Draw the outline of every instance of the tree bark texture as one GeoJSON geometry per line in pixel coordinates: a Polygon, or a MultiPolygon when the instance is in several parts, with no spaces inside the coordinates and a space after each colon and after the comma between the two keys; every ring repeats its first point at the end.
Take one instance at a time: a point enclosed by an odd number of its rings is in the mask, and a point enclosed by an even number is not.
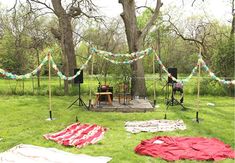
{"type": "Polygon", "coordinates": [[[234,36],[235,32],[235,13],[233,16],[232,22],[231,35],[234,36]]]}
{"type": "MultiPolygon", "coordinates": [[[[121,15],[122,18],[124,22],[125,26],[126,33],[129,50],[130,54],[132,52],[140,51],[139,37],[140,36],[139,32],[137,25],[137,21],[135,9],[135,1],[133,0],[119,0],[119,4],[120,2],[123,6],[123,12],[121,15]]],[[[146,95],[146,88],[144,76],[144,70],[143,65],[141,60],[139,60],[131,64],[132,73],[131,88],[131,92],[132,96],[136,96],[145,97],[146,95]]]]}
{"type": "Polygon", "coordinates": [[[234,1],[235,0],[232,0],[232,21],[231,32],[231,36],[233,39],[235,32],[235,9],[234,4],[235,6],[234,1]]]}
{"type": "MultiPolygon", "coordinates": [[[[156,7],[152,16],[142,31],[138,29],[135,5],[135,0],[119,0],[119,3],[121,3],[123,7],[123,13],[121,13],[121,16],[124,22],[125,26],[125,30],[129,49],[129,53],[138,51],[142,48],[142,44],[145,37],[153,25],[159,14],[160,9],[161,5],[162,7],[161,0],[157,0],[157,2],[156,7]]],[[[135,96],[146,97],[146,87],[144,75],[144,68],[141,60],[139,60],[131,64],[132,73],[131,88],[131,92],[132,96],[135,96]]]]}
{"type": "MultiPolygon", "coordinates": [[[[68,15],[63,7],[62,8],[61,0],[51,0],[55,13],[58,18],[59,22],[59,29],[61,36],[61,42],[63,57],[63,69],[66,76],[71,76],[74,74],[74,70],[76,67],[76,59],[74,47],[73,38],[73,34],[71,22],[72,18],[69,14],[68,15]]],[[[64,82],[64,90],[67,95],[68,92],[68,82],[66,79],[64,82]]]]}

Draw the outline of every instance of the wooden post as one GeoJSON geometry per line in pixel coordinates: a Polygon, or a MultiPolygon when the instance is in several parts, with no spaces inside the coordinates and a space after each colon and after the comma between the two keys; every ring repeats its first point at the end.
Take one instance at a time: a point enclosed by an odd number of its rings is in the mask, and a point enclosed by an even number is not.
{"type": "MultiPolygon", "coordinates": [[[[93,55],[92,58],[91,73],[90,83],[91,82],[92,82],[93,76],[93,71],[94,57],[96,55],[92,54],[90,55],[93,55]]],[[[92,83],[88,85],[90,86],[89,87],[90,91],[89,94],[90,92],[89,96],[90,100],[89,98],[89,107],[88,107],[90,110],[91,106],[92,98],[92,94],[91,87],[92,83]]],[[[87,49],[90,51],[90,48],[87,49]]],[[[91,53],[93,53],[92,51],[91,53]]]]}
{"type": "MultiPolygon", "coordinates": [[[[196,122],[199,123],[199,114],[200,100],[200,82],[201,68],[201,62],[199,61],[198,73],[197,82],[197,105],[196,118],[196,122]]],[[[200,49],[199,53],[201,56],[201,46],[200,49]]]]}
{"type": "MultiPolygon", "coordinates": [[[[37,81],[38,91],[40,87],[40,71],[38,71],[37,74],[37,81]]],[[[36,49],[37,59],[37,63],[39,67],[40,63],[39,51],[40,50],[36,49]]]]}
{"type": "Polygon", "coordinates": [[[156,79],[155,74],[156,76],[155,69],[155,57],[156,59],[155,54],[153,54],[153,70],[154,84],[154,107],[156,104],[156,79]]]}
{"type": "MultiPolygon", "coordinates": [[[[159,59],[161,59],[161,50],[160,37],[160,29],[157,30],[157,36],[158,34],[157,39],[157,46],[159,59]]],[[[162,69],[160,63],[159,65],[159,77],[161,81],[162,79],[162,69]]]]}
{"type": "Polygon", "coordinates": [[[32,84],[33,96],[34,94],[34,76],[32,76],[32,84]]]}
{"type": "Polygon", "coordinates": [[[22,81],[23,94],[24,96],[24,88],[25,90],[24,83],[24,78],[22,81]]]}
{"type": "Polygon", "coordinates": [[[51,61],[50,63],[51,55],[49,51],[48,56],[48,74],[49,72],[48,77],[48,84],[49,98],[49,120],[53,120],[52,117],[51,101],[51,61]]]}

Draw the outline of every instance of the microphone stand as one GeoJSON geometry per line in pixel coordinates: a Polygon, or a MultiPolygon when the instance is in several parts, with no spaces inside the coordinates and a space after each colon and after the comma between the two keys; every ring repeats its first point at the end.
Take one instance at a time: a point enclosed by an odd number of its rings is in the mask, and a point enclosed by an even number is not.
{"type": "Polygon", "coordinates": [[[128,86],[127,87],[126,75],[124,78],[124,86],[123,84],[124,90],[124,101],[123,105],[126,105],[126,100],[127,102],[126,95],[126,91],[128,90],[126,90],[128,86]]]}
{"type": "Polygon", "coordinates": [[[98,106],[96,107],[101,107],[100,104],[100,95],[101,89],[101,85],[100,81],[96,75],[97,82],[98,80],[98,86],[99,84],[98,89],[98,95],[99,93],[98,97],[99,95],[98,102],[98,106]]]}

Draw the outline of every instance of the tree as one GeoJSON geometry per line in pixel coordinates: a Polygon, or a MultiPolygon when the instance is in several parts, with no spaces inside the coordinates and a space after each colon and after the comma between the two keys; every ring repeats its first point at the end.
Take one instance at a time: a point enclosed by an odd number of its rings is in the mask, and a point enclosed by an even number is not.
{"type": "Polygon", "coordinates": [[[177,27],[176,23],[172,22],[171,17],[170,15],[168,21],[169,22],[171,26],[171,30],[175,32],[175,34],[182,38],[183,40],[191,42],[194,42],[197,47],[202,47],[202,54],[204,57],[208,57],[207,44],[206,39],[212,35],[211,31],[213,26],[213,23],[207,20],[206,19],[205,21],[203,16],[196,17],[192,17],[188,18],[187,23],[184,25],[180,24],[179,26],[182,28],[177,27]]]}
{"type": "MultiPolygon", "coordinates": [[[[137,23],[136,11],[135,4],[135,0],[119,0],[119,3],[121,3],[123,7],[123,13],[121,13],[121,16],[123,20],[125,25],[125,29],[129,51],[130,53],[138,51],[142,48],[143,42],[147,34],[159,15],[160,9],[162,5],[161,0],[157,0],[155,9],[154,10],[152,16],[142,30],[138,28],[137,23]]],[[[146,95],[146,88],[144,76],[144,72],[143,65],[141,60],[139,60],[131,64],[132,74],[131,88],[131,92],[132,96],[137,96],[145,97],[146,95]]]]}
{"type": "Polygon", "coordinates": [[[217,49],[218,49],[216,54],[215,52],[215,54],[212,59],[213,59],[213,65],[216,71],[216,74],[223,77],[228,77],[230,80],[232,76],[233,78],[234,76],[234,56],[234,51],[235,47],[234,43],[232,39],[228,39],[226,40],[220,40],[217,49]]]}
{"type": "Polygon", "coordinates": [[[234,0],[231,1],[232,7],[232,17],[231,30],[231,37],[234,37],[235,31],[235,7],[234,0]]]}
{"type": "MultiPolygon", "coordinates": [[[[48,13],[48,9],[54,13],[58,19],[59,24],[58,27],[52,28],[51,31],[54,35],[60,42],[62,48],[62,52],[63,58],[62,56],[63,64],[63,69],[66,76],[70,76],[74,74],[74,70],[77,66],[76,63],[75,48],[73,40],[73,28],[71,23],[73,19],[80,18],[81,16],[85,16],[89,18],[97,18],[97,17],[86,14],[92,11],[95,11],[95,6],[92,2],[92,0],[71,0],[70,3],[60,0],[51,0],[52,7],[51,7],[49,2],[48,1],[40,0],[27,0],[26,2],[28,3],[30,7],[32,12],[36,11],[41,9],[37,6],[39,5],[44,6],[47,10],[48,13]]],[[[68,82],[69,81],[65,80],[64,85],[64,91],[66,95],[68,92],[68,82]]]]}
{"type": "Polygon", "coordinates": [[[26,14],[28,9],[23,6],[19,6],[17,14],[16,12],[8,12],[6,11],[2,13],[0,18],[1,20],[3,32],[3,36],[1,42],[2,48],[1,46],[3,52],[1,57],[1,61],[4,67],[11,71],[15,72],[16,73],[24,73],[30,69],[30,64],[32,60],[32,56],[27,54],[29,54],[29,53],[31,41],[31,36],[30,38],[29,32],[31,29],[33,23],[34,25],[34,16],[36,15],[30,14],[26,14]]]}
{"type": "MultiPolygon", "coordinates": [[[[31,25],[31,30],[27,33],[29,34],[31,39],[31,43],[30,47],[34,50],[36,51],[36,60],[38,67],[40,64],[40,51],[47,46],[54,42],[55,42],[52,38],[50,34],[49,33],[47,21],[45,21],[45,17],[41,17],[40,19],[35,19],[34,23],[32,24],[31,25]]],[[[37,75],[37,83],[39,89],[40,87],[40,72],[38,72],[37,75]]]]}
{"type": "MultiPolygon", "coordinates": [[[[126,37],[125,36],[125,33],[121,30],[123,25],[120,19],[113,19],[115,20],[108,21],[105,25],[105,26],[94,24],[93,26],[95,27],[90,26],[83,32],[83,36],[82,36],[84,40],[88,40],[92,45],[98,49],[109,51],[114,53],[118,53],[125,52],[126,48],[126,40],[122,38],[126,37]]],[[[126,66],[115,65],[104,59],[99,57],[95,57],[95,58],[93,66],[93,70],[94,74],[102,73],[105,77],[105,81],[108,74],[108,73],[117,74],[118,74],[119,79],[123,75],[123,69],[125,70],[126,66]]],[[[90,67],[90,72],[91,70],[91,65],[90,67]]],[[[87,55],[87,51],[85,54],[87,55]]]]}

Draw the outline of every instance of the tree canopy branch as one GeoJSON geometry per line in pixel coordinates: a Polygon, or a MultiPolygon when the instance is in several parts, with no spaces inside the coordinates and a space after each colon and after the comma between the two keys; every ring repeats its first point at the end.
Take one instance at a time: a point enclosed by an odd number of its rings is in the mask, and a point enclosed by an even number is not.
{"type": "Polygon", "coordinates": [[[28,3],[30,3],[30,1],[35,3],[40,4],[44,6],[48,9],[55,13],[54,9],[49,6],[46,2],[47,1],[43,2],[39,0],[27,0],[28,3]]]}
{"type": "Polygon", "coordinates": [[[147,9],[153,14],[154,14],[154,12],[152,8],[147,6],[139,6],[135,8],[137,9],[137,10],[142,8],[146,8],[147,9]]]}
{"type": "MultiPolygon", "coordinates": [[[[191,6],[195,5],[193,4],[198,0],[193,0],[193,1],[191,5],[191,6]]],[[[203,0],[202,0],[203,2],[205,1],[203,0]]]]}
{"type": "Polygon", "coordinates": [[[172,30],[174,31],[176,35],[177,35],[181,38],[186,41],[191,41],[195,43],[200,45],[203,49],[203,51],[204,53],[201,54],[203,55],[201,56],[206,57],[204,54],[205,52],[206,53],[206,48],[204,44],[204,42],[206,35],[204,35],[204,38],[203,36],[202,41],[198,40],[195,38],[189,38],[184,36],[175,25],[174,23],[170,21],[170,17],[168,21],[173,28],[172,30]]]}
{"type": "Polygon", "coordinates": [[[152,16],[146,25],[141,32],[140,38],[141,37],[143,39],[145,37],[152,26],[153,24],[154,26],[154,23],[159,15],[160,11],[160,9],[163,4],[161,1],[162,0],[157,0],[156,6],[154,12],[152,16]]]}

